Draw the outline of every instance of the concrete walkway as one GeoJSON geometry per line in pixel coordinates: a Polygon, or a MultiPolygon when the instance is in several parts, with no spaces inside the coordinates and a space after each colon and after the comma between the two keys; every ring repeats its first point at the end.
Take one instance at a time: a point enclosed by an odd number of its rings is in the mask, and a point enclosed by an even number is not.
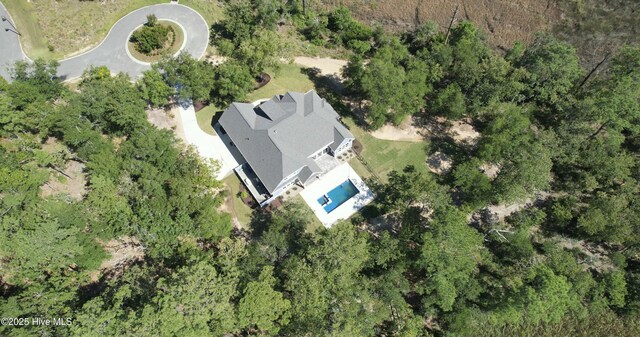
{"type": "Polygon", "coordinates": [[[233,173],[233,169],[239,165],[238,161],[234,157],[225,145],[221,137],[208,134],[203,131],[198,124],[194,107],[191,102],[184,102],[178,106],[176,113],[179,125],[184,133],[185,141],[189,144],[194,146],[202,158],[215,159],[221,165],[216,179],[221,180],[233,173]]]}
{"type": "MultiPolygon", "coordinates": [[[[133,59],[127,51],[127,42],[131,33],[138,27],[145,23],[147,15],[154,14],[160,20],[170,20],[181,26],[184,32],[185,38],[182,50],[188,51],[196,59],[201,59],[207,48],[209,36],[209,27],[204,19],[199,13],[188,7],[177,4],[161,4],[141,8],[128,14],[115,23],[103,41],[93,49],[79,55],[59,61],[58,75],[64,80],[72,79],[81,76],[84,70],[91,66],[107,66],[113,73],[124,72],[135,78],[151,66],[147,63],[141,62],[133,59]]],[[[2,29],[0,33],[0,65],[4,65],[4,69],[0,71],[0,75],[8,79],[7,65],[10,66],[18,60],[27,58],[21,49],[16,33],[2,29]]],[[[0,5],[0,11],[3,16],[9,17],[4,7],[0,5]]],[[[11,27],[7,22],[2,22],[2,28],[11,27]]]]}

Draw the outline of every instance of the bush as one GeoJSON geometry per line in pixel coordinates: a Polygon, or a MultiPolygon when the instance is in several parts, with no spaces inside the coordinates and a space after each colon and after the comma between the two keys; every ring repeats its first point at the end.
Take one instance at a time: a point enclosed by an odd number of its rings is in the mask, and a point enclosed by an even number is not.
{"type": "Polygon", "coordinates": [[[137,51],[147,55],[156,50],[162,49],[167,41],[170,29],[161,25],[157,25],[157,18],[153,15],[149,15],[147,18],[147,22],[143,27],[132,34],[130,41],[134,43],[137,51]]]}
{"type": "Polygon", "coordinates": [[[373,36],[373,31],[366,25],[352,18],[350,10],[347,8],[342,6],[337,8],[331,13],[329,14],[327,27],[336,34],[335,40],[341,44],[348,47],[350,46],[350,42],[354,40],[365,41],[369,40],[373,36]]]}

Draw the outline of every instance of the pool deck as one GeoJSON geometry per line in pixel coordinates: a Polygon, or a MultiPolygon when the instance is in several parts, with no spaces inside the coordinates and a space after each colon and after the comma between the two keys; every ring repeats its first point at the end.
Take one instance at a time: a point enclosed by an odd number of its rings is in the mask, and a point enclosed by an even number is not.
{"type": "Polygon", "coordinates": [[[366,205],[372,201],[374,197],[372,192],[364,182],[351,167],[348,163],[344,163],[327,173],[318,180],[304,189],[300,194],[305,201],[313,211],[317,218],[322,222],[325,227],[330,227],[340,220],[347,219],[366,205]],[[360,192],[329,213],[324,210],[322,206],[317,200],[331,190],[348,179],[350,179],[360,192]]]}

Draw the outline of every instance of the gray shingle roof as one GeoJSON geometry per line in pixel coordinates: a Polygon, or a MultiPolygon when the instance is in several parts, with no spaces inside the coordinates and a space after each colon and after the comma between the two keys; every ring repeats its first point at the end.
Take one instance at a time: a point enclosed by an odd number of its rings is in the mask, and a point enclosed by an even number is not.
{"type": "Polygon", "coordinates": [[[334,151],[343,140],[354,136],[338,121],[339,116],[327,101],[319,97],[315,91],[305,93],[289,92],[284,95],[277,95],[255,107],[247,103],[232,103],[224,112],[219,121],[231,139],[253,169],[269,192],[273,193],[283,179],[299,169],[304,168],[302,175],[306,179],[320,169],[309,157],[324,147],[330,146],[334,151]]]}

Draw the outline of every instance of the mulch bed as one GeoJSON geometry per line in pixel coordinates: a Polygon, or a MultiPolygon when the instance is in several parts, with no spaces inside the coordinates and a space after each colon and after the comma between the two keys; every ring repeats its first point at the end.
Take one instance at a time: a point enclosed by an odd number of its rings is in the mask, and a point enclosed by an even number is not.
{"type": "Polygon", "coordinates": [[[283,203],[281,197],[274,199],[269,205],[267,205],[264,209],[264,210],[270,212],[274,211],[280,207],[281,207],[283,203]]]}
{"type": "Polygon", "coordinates": [[[360,155],[362,151],[363,147],[363,146],[358,140],[354,140],[352,146],[352,148],[357,155],[360,155]]]}
{"type": "Polygon", "coordinates": [[[210,104],[207,102],[200,101],[196,101],[192,104],[194,105],[195,112],[197,112],[201,110],[210,104]]]}
{"type": "Polygon", "coordinates": [[[264,86],[270,82],[271,78],[272,77],[268,74],[263,72],[264,73],[261,73],[258,79],[258,82],[254,88],[254,90],[256,90],[264,86]]]}

